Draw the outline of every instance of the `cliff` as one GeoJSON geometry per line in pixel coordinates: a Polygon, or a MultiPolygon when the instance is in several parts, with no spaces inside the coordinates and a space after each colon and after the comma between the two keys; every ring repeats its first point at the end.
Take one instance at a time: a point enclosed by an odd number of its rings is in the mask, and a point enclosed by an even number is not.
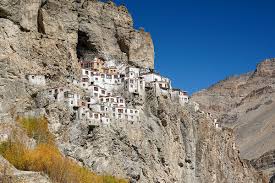
{"type": "MultiPolygon", "coordinates": [[[[192,100],[200,103],[203,109],[212,113],[223,126],[233,128],[236,135],[237,144],[240,149],[241,157],[246,159],[253,160],[254,164],[257,168],[264,167],[260,164],[256,166],[254,162],[259,162],[258,158],[263,159],[262,155],[269,152],[272,154],[275,147],[273,139],[274,137],[273,127],[275,122],[274,119],[274,96],[275,87],[274,83],[275,59],[268,59],[257,65],[257,69],[254,71],[243,75],[231,77],[218,83],[207,89],[197,93],[192,96],[192,100]]],[[[271,165],[274,160],[270,159],[266,161],[262,163],[271,165]]]]}
{"type": "Polygon", "coordinates": [[[142,67],[154,68],[154,48],[150,34],[143,31],[138,31],[133,28],[133,20],[125,7],[96,1],[68,0],[43,0],[21,1],[5,0],[0,2],[0,108],[1,142],[10,133],[10,129],[5,128],[6,124],[16,126],[15,119],[18,114],[24,114],[45,115],[49,121],[50,130],[55,135],[59,148],[65,155],[78,161],[78,163],[100,174],[106,173],[127,178],[133,182],[225,182],[253,182],[257,183],[266,182],[265,178],[245,161],[241,160],[234,144],[234,137],[231,130],[225,129],[220,130],[214,127],[213,120],[201,111],[195,111],[192,103],[182,107],[174,103],[168,98],[155,96],[150,90],[146,91],[146,100],[139,102],[137,98],[128,97],[127,102],[131,105],[135,105],[141,110],[140,121],[133,123],[122,121],[116,121],[108,127],[94,127],[89,125],[84,121],[74,120],[71,113],[63,104],[46,101],[39,95],[41,91],[58,86],[65,86],[75,91],[85,92],[69,83],[66,78],[80,76],[80,68],[78,60],[90,60],[96,56],[102,57],[106,60],[142,67]],[[26,74],[42,74],[46,76],[47,82],[46,86],[32,86],[26,79],[26,74]]]}

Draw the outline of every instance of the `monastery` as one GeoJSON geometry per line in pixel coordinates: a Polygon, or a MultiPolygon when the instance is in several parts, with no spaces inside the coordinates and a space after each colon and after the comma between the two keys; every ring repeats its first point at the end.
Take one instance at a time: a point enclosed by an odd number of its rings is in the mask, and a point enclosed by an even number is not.
{"type": "MultiPolygon", "coordinates": [[[[82,89],[85,93],[85,95],[81,95],[65,87],[60,87],[47,89],[46,93],[46,97],[50,100],[57,102],[64,102],[72,112],[76,120],[87,120],[92,125],[108,125],[114,120],[124,120],[132,122],[140,121],[140,111],[131,105],[131,107],[127,106],[125,98],[114,94],[114,91],[123,91],[133,95],[136,95],[144,98],[146,93],[146,89],[151,89],[155,92],[156,96],[165,95],[181,105],[188,103],[189,99],[187,92],[177,89],[172,88],[171,81],[169,78],[164,77],[150,69],[140,68],[132,66],[126,66],[118,68],[116,65],[107,65],[105,60],[101,58],[95,58],[91,61],[79,61],[81,68],[81,76],[79,79],[70,77],[66,80],[71,83],[72,83],[77,87],[82,89]]],[[[44,75],[30,75],[25,76],[30,84],[35,85],[46,85],[46,80],[44,75]]]]}

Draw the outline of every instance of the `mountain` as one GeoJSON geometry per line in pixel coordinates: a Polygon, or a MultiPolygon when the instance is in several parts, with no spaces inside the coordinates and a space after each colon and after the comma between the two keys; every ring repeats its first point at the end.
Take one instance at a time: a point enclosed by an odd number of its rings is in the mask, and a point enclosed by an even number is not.
{"type": "Polygon", "coordinates": [[[270,158],[267,162],[266,155],[274,154],[275,145],[274,141],[275,133],[274,129],[275,121],[275,105],[274,101],[275,97],[275,59],[268,59],[258,64],[256,70],[252,72],[238,76],[230,77],[212,86],[208,89],[196,93],[192,96],[192,100],[198,102],[203,109],[209,112],[218,119],[222,126],[228,127],[233,129],[236,136],[237,145],[240,149],[241,158],[252,160],[255,166],[260,169],[268,169],[273,166],[274,159],[270,158]],[[260,163],[262,165],[255,165],[260,163]]]}
{"type": "MultiPolygon", "coordinates": [[[[213,119],[193,102],[181,101],[188,99],[185,93],[178,90],[172,90],[170,80],[152,72],[154,65],[154,47],[150,34],[133,28],[133,21],[126,7],[116,5],[112,2],[106,3],[94,0],[45,0],[21,1],[5,0],[0,2],[0,138],[1,144],[0,152],[7,148],[6,143],[12,142],[14,129],[21,128],[18,119],[27,119],[34,126],[22,124],[31,131],[20,130],[19,136],[26,141],[26,146],[34,153],[41,142],[41,134],[52,134],[58,148],[65,157],[97,174],[102,175],[108,174],[127,179],[131,182],[151,182],[160,183],[169,182],[173,183],[190,182],[204,183],[217,182],[238,183],[242,182],[263,183],[267,182],[266,176],[253,168],[249,161],[240,159],[232,130],[228,128],[216,128],[213,119]],[[138,81],[141,93],[129,90],[128,85],[132,87],[130,72],[142,75],[134,78],[138,81]],[[95,110],[107,110],[107,99],[121,100],[112,104],[111,112],[99,113],[95,110]],[[42,117],[47,120],[50,132],[45,131],[45,125],[37,125],[35,120],[42,117]],[[101,104],[97,109],[93,107],[92,101],[102,104],[105,99],[106,106],[101,104]],[[100,80],[105,87],[100,87],[93,85],[100,80]],[[102,93],[102,102],[97,95],[99,87],[102,93]],[[96,74],[90,70],[85,66],[97,68],[96,74]],[[122,114],[126,111],[128,115],[122,120],[122,114]],[[147,82],[151,77],[155,77],[154,81],[147,82]],[[112,91],[105,91],[112,85],[112,91]],[[123,88],[119,87],[122,83],[126,84],[123,88]],[[101,68],[103,62],[107,68],[101,68]],[[91,76],[95,79],[90,82],[91,76]],[[124,67],[129,72],[124,72],[124,67]],[[106,82],[115,81],[111,84],[106,82]]],[[[219,110],[221,111],[229,105],[223,104],[219,110]]],[[[261,92],[271,92],[268,87],[261,92]]],[[[269,73],[267,69],[260,74],[269,73]]],[[[252,73],[245,78],[253,77],[252,73]]],[[[268,102],[265,106],[273,105],[268,102]]],[[[12,160],[13,156],[6,156],[12,160]]],[[[46,172],[51,179],[51,174],[46,172]]],[[[35,158],[39,162],[41,158],[35,158]]]]}

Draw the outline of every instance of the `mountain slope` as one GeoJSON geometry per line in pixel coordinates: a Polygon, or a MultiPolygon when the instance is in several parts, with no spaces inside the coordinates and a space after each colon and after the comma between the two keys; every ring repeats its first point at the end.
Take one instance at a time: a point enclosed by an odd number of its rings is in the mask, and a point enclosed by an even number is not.
{"type": "Polygon", "coordinates": [[[206,90],[197,93],[192,96],[192,100],[197,102],[207,111],[211,112],[223,126],[233,128],[236,135],[237,144],[240,149],[241,157],[247,159],[256,159],[265,153],[275,149],[274,137],[275,139],[275,102],[275,59],[267,59],[259,64],[254,72],[229,78],[220,82],[206,90]]]}

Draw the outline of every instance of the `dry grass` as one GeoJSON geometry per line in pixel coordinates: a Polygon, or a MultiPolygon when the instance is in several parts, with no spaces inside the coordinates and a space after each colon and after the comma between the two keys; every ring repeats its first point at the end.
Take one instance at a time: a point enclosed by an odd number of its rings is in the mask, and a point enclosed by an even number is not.
{"type": "Polygon", "coordinates": [[[9,141],[1,144],[0,147],[0,153],[12,164],[18,169],[22,170],[31,171],[37,171],[46,173],[50,177],[53,182],[62,183],[125,183],[129,182],[123,179],[118,179],[112,176],[100,176],[93,173],[87,169],[80,166],[76,163],[69,159],[63,156],[55,145],[53,136],[48,130],[48,121],[44,118],[18,118],[17,121],[26,132],[29,137],[33,138],[37,141],[37,145],[35,149],[31,149],[27,148],[25,144],[18,138],[18,135],[14,135],[9,141]]]}

